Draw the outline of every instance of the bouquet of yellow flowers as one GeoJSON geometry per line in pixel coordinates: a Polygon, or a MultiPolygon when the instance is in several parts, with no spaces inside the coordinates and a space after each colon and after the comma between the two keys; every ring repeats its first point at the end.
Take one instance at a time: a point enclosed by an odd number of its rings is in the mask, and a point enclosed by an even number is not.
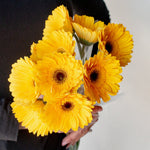
{"type": "Polygon", "coordinates": [[[52,11],[52,15],[50,15],[46,21],[42,39],[31,45],[31,53],[30,57],[25,56],[24,58],[20,58],[17,62],[13,64],[10,76],[9,75],[10,88],[14,101],[11,105],[16,118],[32,133],[43,136],[53,132],[58,132],[60,131],[66,133],[70,130],[76,131],[80,128],[83,128],[92,121],[92,109],[96,102],[99,103],[102,101],[106,102],[110,100],[110,96],[116,95],[119,90],[119,84],[122,80],[121,71],[122,73],[122,67],[126,66],[131,60],[131,55],[133,47],[133,41],[132,36],[122,24],[118,24],[110,23],[106,25],[101,21],[95,21],[94,18],[86,15],[80,16],[76,14],[72,19],[69,15],[67,8],[62,5],[52,11]],[[98,42],[98,53],[89,59],[85,55],[85,47],[92,45],[98,42]],[[81,60],[75,59],[75,46],[77,44],[81,60]],[[78,89],[83,85],[84,89],[84,94],[79,94],[78,89]]]}

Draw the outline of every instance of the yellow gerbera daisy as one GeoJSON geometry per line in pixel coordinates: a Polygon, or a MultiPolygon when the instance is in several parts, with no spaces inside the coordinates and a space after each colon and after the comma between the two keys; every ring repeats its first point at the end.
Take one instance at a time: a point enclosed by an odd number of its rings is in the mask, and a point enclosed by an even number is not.
{"type": "Polygon", "coordinates": [[[75,131],[77,131],[79,127],[82,128],[92,121],[92,113],[91,115],[92,109],[93,107],[91,102],[87,100],[88,99],[84,96],[80,94],[74,93],[75,94],[67,93],[69,94],[65,94],[59,97],[54,97],[56,98],[49,96],[48,98],[51,103],[48,103],[45,107],[45,112],[44,116],[48,116],[43,118],[45,118],[45,122],[47,122],[47,124],[51,126],[51,131],[49,132],[56,132],[61,131],[66,133],[71,129],[75,131]]]}
{"type": "Polygon", "coordinates": [[[81,43],[85,45],[90,45],[97,42],[98,41],[98,37],[97,32],[104,28],[104,22],[99,21],[95,23],[94,24],[94,19],[95,18],[84,15],[83,16],[75,15],[74,18],[74,20],[72,24],[73,24],[73,27],[76,33],[79,38],[81,43]]]}
{"type": "Polygon", "coordinates": [[[73,33],[72,25],[71,22],[71,18],[69,17],[69,13],[66,7],[62,5],[56,8],[52,11],[52,15],[49,15],[48,20],[46,20],[45,24],[45,28],[43,32],[43,35],[46,36],[48,35],[46,34],[53,32],[51,31],[63,29],[67,32],[69,32],[73,33]]]}
{"type": "Polygon", "coordinates": [[[33,44],[31,46],[31,52],[30,59],[36,63],[38,59],[39,60],[40,59],[37,54],[37,47],[36,49],[37,44],[33,42],[33,44]]]}
{"type": "Polygon", "coordinates": [[[69,54],[74,56],[75,54],[74,50],[75,48],[75,41],[74,41],[71,33],[69,32],[65,32],[64,30],[60,30],[58,31],[54,31],[50,33],[47,33],[47,36],[43,37],[44,38],[37,43],[36,45],[34,42],[32,47],[31,45],[31,54],[32,52],[31,59],[35,61],[36,61],[43,58],[45,56],[49,56],[53,53],[57,52],[62,53],[67,52],[65,53],[69,53],[69,54]]]}
{"type": "Polygon", "coordinates": [[[121,66],[126,66],[131,60],[131,55],[133,47],[133,42],[132,35],[128,32],[130,31],[126,31],[126,28],[121,24],[116,24],[112,23],[112,24],[109,23],[104,29],[104,30],[99,33],[98,41],[99,41],[98,49],[101,50],[105,51],[112,54],[112,56],[116,56],[116,57],[120,62],[121,66]]]}
{"type": "Polygon", "coordinates": [[[42,136],[48,135],[48,133],[50,130],[50,126],[46,125],[48,124],[43,122],[45,121],[43,121],[41,116],[44,110],[44,105],[42,101],[37,101],[34,103],[27,104],[18,102],[18,101],[11,103],[12,110],[15,115],[16,119],[17,117],[18,122],[21,122],[23,126],[27,128],[30,131],[28,132],[33,132],[33,134],[37,134],[37,136],[41,135],[42,136]]]}
{"type": "Polygon", "coordinates": [[[100,103],[100,98],[102,98],[104,102],[110,100],[110,96],[108,95],[116,95],[119,89],[119,87],[118,83],[121,82],[122,78],[123,77],[119,74],[122,72],[118,59],[117,61],[116,58],[110,55],[104,55],[104,53],[102,52],[98,52],[98,54],[86,61],[85,65],[84,66],[85,71],[84,74],[84,79],[85,95],[86,95],[93,101],[98,101],[96,102],[100,103]]]}
{"type": "Polygon", "coordinates": [[[45,96],[45,95],[50,94],[55,94],[55,95],[67,92],[71,90],[77,86],[80,86],[82,82],[83,72],[83,66],[81,61],[79,60],[75,60],[75,58],[74,57],[70,55],[65,53],[63,54],[59,53],[55,53],[55,55],[53,55],[50,57],[45,57],[44,59],[37,62],[37,84],[41,91],[41,94],[45,96]]]}
{"type": "Polygon", "coordinates": [[[37,87],[35,79],[35,75],[34,69],[35,65],[28,57],[24,57],[24,59],[22,58],[20,58],[17,62],[12,65],[12,68],[11,73],[8,80],[10,82],[10,86],[9,86],[11,93],[12,91],[12,97],[13,95],[14,99],[18,99],[25,102],[33,102],[38,98],[40,94],[38,90],[37,91],[37,87]]]}

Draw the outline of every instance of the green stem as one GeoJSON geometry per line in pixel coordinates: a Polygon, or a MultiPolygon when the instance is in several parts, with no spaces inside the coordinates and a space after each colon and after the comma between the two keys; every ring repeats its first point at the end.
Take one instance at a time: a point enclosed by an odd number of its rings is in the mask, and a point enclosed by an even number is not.
{"type": "Polygon", "coordinates": [[[77,45],[80,53],[81,47],[81,46],[78,38],[75,33],[73,35],[75,38],[77,42],[77,45]]]}
{"type": "Polygon", "coordinates": [[[75,33],[72,35],[75,37],[77,44],[80,55],[81,58],[82,53],[82,49],[79,39],[75,33]]]}
{"type": "Polygon", "coordinates": [[[75,37],[77,44],[80,55],[80,57],[84,65],[85,59],[84,61],[85,50],[84,50],[86,46],[85,46],[83,43],[81,48],[81,44],[79,40],[79,39],[75,33],[72,35],[75,37]]]}
{"type": "Polygon", "coordinates": [[[84,65],[85,62],[84,58],[85,54],[85,52],[84,48],[85,50],[85,45],[82,45],[81,54],[80,54],[82,62],[83,62],[84,65]]]}

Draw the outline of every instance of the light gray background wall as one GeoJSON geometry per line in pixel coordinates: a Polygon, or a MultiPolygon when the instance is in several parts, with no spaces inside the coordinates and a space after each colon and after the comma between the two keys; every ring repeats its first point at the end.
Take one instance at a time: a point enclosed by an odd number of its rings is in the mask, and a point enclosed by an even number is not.
{"type": "Polygon", "coordinates": [[[99,121],[95,125],[93,128],[93,132],[89,133],[81,139],[81,142],[79,150],[150,150],[150,0],[105,0],[111,15],[112,22],[116,23],[120,23],[124,24],[127,28],[133,35],[134,43],[133,56],[132,61],[127,67],[123,69],[123,75],[124,79],[122,83],[120,84],[121,86],[120,94],[112,98],[110,102],[102,105],[104,110],[100,115],[99,121]]]}

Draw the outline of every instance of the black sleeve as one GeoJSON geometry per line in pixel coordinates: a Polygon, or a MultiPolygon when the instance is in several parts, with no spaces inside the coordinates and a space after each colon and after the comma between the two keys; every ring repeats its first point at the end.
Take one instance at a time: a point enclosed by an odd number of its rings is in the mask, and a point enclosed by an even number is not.
{"type": "Polygon", "coordinates": [[[11,102],[9,100],[2,98],[0,100],[0,140],[8,141],[7,140],[13,141],[17,141],[18,130],[19,126],[18,122],[15,118],[13,113],[12,112],[12,108],[11,110],[10,104],[11,102]]]}

